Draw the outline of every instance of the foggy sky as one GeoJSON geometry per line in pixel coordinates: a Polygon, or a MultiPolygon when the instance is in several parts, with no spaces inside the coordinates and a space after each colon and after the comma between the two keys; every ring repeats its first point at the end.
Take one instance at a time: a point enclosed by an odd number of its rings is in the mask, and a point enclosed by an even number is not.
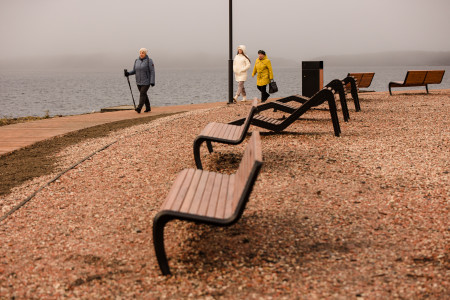
{"type": "MultiPolygon", "coordinates": [[[[198,54],[198,59],[208,55],[219,55],[228,58],[228,0],[38,0],[0,0],[0,60],[8,60],[59,55],[122,55],[135,58],[140,47],[148,48],[152,57],[177,58],[198,54]]],[[[450,0],[374,0],[370,1],[360,0],[312,0],[308,1],[294,0],[234,0],[234,46],[246,44],[251,58],[255,58],[258,49],[265,49],[268,55],[290,59],[308,59],[324,55],[332,55],[397,51],[450,51],[449,27],[450,0]]]]}

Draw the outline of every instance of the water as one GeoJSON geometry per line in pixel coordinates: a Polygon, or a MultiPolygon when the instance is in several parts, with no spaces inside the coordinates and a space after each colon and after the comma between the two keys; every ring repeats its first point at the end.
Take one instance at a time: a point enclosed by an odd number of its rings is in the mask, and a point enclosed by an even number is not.
{"type": "MultiPolygon", "coordinates": [[[[122,70],[86,71],[75,70],[71,71],[39,70],[0,70],[0,117],[43,116],[47,113],[51,116],[58,115],[70,115],[87,113],[100,110],[101,108],[120,105],[133,105],[128,84],[122,70]]],[[[226,101],[228,93],[227,74],[227,69],[191,70],[157,69],[156,80],[156,86],[150,89],[149,94],[152,106],[162,106],[209,102],[226,101]]],[[[450,89],[450,66],[440,67],[436,66],[430,67],[421,66],[389,67],[325,67],[324,72],[324,84],[336,78],[343,79],[349,71],[354,72],[376,72],[375,77],[369,89],[377,91],[388,91],[388,81],[403,80],[407,70],[422,69],[446,69],[443,82],[439,85],[431,85],[430,89],[450,89]]],[[[278,97],[301,94],[301,66],[289,68],[278,68],[274,67],[274,75],[279,88],[278,97]]],[[[250,99],[261,96],[256,87],[256,77],[252,79],[249,73],[249,78],[246,84],[247,97],[250,99]]],[[[138,101],[139,95],[132,75],[131,80],[135,100],[138,101]]],[[[238,88],[235,82],[234,92],[238,88]]]]}

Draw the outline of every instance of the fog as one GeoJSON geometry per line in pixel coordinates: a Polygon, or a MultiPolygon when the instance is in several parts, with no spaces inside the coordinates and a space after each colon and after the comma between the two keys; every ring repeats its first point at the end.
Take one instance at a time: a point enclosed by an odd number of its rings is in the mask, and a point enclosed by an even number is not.
{"type": "MultiPolygon", "coordinates": [[[[90,66],[131,67],[140,47],[149,48],[149,53],[159,67],[173,67],[199,65],[225,65],[228,58],[228,0],[168,0],[164,1],[148,0],[41,0],[37,1],[21,0],[0,0],[0,66],[90,66]]],[[[333,0],[311,1],[287,0],[233,0],[233,45],[246,44],[250,58],[255,58],[257,50],[264,49],[270,58],[275,58],[282,64],[323,57],[350,56],[377,52],[390,53],[394,52],[437,53],[447,58],[450,50],[450,41],[448,37],[450,1],[446,0],[379,0],[375,1],[349,0],[337,1],[333,0]]]]}

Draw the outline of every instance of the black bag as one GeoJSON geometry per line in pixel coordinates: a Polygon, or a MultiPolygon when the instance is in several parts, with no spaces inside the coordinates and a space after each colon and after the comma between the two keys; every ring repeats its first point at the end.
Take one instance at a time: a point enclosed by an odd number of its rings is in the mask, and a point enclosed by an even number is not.
{"type": "Polygon", "coordinates": [[[274,80],[271,80],[270,84],[269,82],[269,94],[272,94],[278,92],[278,88],[276,82],[274,80]]]}

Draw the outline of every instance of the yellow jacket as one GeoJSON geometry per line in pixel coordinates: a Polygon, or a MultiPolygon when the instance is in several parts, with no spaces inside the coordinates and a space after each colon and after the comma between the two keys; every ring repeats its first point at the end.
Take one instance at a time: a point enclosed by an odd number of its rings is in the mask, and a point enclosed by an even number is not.
{"type": "Polygon", "coordinates": [[[269,59],[268,59],[266,55],[261,61],[258,57],[256,60],[252,74],[252,78],[257,72],[257,85],[260,86],[264,86],[270,83],[270,80],[274,79],[273,78],[273,73],[271,63],[269,59]]]}

